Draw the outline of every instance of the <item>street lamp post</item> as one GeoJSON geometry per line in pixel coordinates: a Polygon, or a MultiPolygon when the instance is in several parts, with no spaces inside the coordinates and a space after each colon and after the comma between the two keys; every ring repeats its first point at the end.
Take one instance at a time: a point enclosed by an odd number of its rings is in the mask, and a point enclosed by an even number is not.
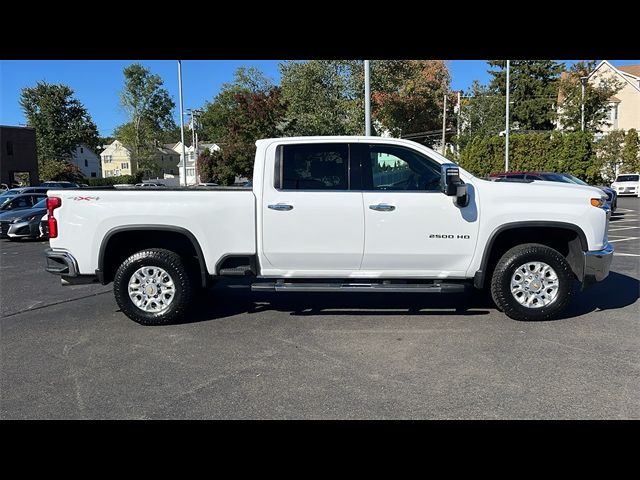
{"type": "Polygon", "coordinates": [[[582,77],[580,78],[581,82],[581,131],[584,132],[585,128],[585,87],[586,81],[589,77],[582,77]]]}
{"type": "Polygon", "coordinates": [[[370,137],[371,133],[371,115],[370,92],[370,60],[364,60],[364,68],[365,90],[365,135],[370,137]]]}
{"type": "Polygon", "coordinates": [[[186,169],[186,153],[184,139],[184,122],[183,115],[184,117],[183,106],[183,100],[182,79],[182,75],[181,60],[178,60],[178,69],[179,91],[180,115],[181,136],[182,150],[182,161],[184,180],[184,186],[187,186],[186,169]]]}

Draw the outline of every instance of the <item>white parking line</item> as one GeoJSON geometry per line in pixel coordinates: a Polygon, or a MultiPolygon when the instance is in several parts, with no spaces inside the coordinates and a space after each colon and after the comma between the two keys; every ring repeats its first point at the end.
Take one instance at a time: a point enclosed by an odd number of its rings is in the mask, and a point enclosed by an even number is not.
{"type": "Polygon", "coordinates": [[[640,254],[621,253],[616,252],[614,252],[614,255],[617,256],[627,256],[636,257],[640,257],[640,254]]]}
{"type": "Polygon", "coordinates": [[[612,232],[616,231],[627,230],[631,229],[640,228],[640,226],[621,226],[617,228],[610,228],[609,231],[612,232]]]}
{"type": "Polygon", "coordinates": [[[640,239],[640,237],[625,237],[627,238],[623,238],[612,240],[610,240],[609,243],[619,242],[631,240],[635,240],[640,239]]]}

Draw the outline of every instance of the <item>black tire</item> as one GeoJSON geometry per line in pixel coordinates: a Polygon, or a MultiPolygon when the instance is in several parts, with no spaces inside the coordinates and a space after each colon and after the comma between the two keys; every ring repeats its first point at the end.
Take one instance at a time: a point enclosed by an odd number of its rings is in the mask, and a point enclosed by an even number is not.
{"type": "Polygon", "coordinates": [[[114,280],[114,292],[116,300],[123,313],[136,322],[145,325],[164,325],[176,322],[182,318],[187,311],[191,302],[192,294],[191,279],[180,256],[169,250],[152,248],[137,252],[125,260],[117,270],[114,280]],[[130,280],[136,270],[146,266],[155,266],[163,269],[171,276],[175,289],[174,297],[167,309],[159,313],[147,312],[136,306],[129,296],[128,289],[130,280]]]}
{"type": "Polygon", "coordinates": [[[557,251],[549,247],[539,244],[530,243],[517,246],[510,249],[499,260],[494,271],[491,282],[491,295],[497,307],[512,319],[526,321],[548,320],[560,313],[567,305],[571,297],[575,278],[570,266],[565,258],[557,251]],[[549,305],[537,308],[532,308],[521,305],[511,293],[511,279],[518,267],[525,263],[534,261],[543,262],[555,270],[559,283],[557,296],[549,305]]]}

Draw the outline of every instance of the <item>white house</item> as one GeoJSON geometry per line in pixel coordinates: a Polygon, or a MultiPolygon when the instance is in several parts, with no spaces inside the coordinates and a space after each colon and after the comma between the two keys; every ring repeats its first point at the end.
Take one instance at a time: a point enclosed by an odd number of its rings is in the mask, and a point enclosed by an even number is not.
{"type": "MultiPolygon", "coordinates": [[[[601,125],[601,129],[605,134],[612,130],[620,129],[626,131],[632,128],[640,131],[640,64],[620,66],[616,67],[606,60],[602,60],[587,77],[587,81],[591,84],[597,84],[613,78],[621,83],[621,89],[608,100],[607,125],[601,125]]],[[[559,94],[558,103],[562,103],[563,98],[559,94]]],[[[562,78],[566,78],[567,72],[562,72],[562,78]]],[[[562,126],[558,121],[558,128],[562,130],[562,126]]],[[[559,106],[559,111],[563,110],[559,106]]]]}
{"type": "Polygon", "coordinates": [[[78,167],[85,178],[101,178],[102,176],[101,160],[99,155],[98,155],[91,149],[84,144],[79,144],[72,153],[70,162],[78,167]]]}
{"type": "MultiPolygon", "coordinates": [[[[197,171],[195,150],[194,146],[185,146],[186,160],[186,173],[187,185],[194,185],[200,182],[197,175],[197,171]]],[[[171,149],[178,153],[180,156],[179,171],[180,185],[184,185],[183,157],[183,146],[181,141],[174,144],[165,144],[164,147],[171,149]]],[[[219,150],[220,148],[217,144],[204,142],[202,143],[198,143],[198,151],[200,155],[206,150],[219,150]]]]}

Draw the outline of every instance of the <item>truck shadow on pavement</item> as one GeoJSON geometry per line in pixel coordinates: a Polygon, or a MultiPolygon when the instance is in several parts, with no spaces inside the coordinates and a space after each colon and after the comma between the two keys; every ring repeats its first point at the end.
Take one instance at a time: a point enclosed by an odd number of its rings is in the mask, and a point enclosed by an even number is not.
{"type": "MultiPolygon", "coordinates": [[[[471,287],[466,294],[413,294],[387,293],[378,295],[367,293],[283,293],[251,292],[248,284],[227,284],[222,280],[217,286],[209,290],[195,302],[190,313],[182,323],[195,323],[231,317],[237,315],[272,311],[295,316],[317,316],[321,315],[340,316],[365,316],[372,317],[405,315],[432,316],[485,316],[496,310],[488,292],[476,291],[471,287]]],[[[565,311],[552,322],[583,315],[591,312],[623,308],[636,302],[640,296],[640,281],[627,275],[611,272],[607,279],[582,292],[576,284],[573,298],[565,311]]]]}
{"type": "Polygon", "coordinates": [[[561,320],[590,313],[596,311],[602,311],[622,308],[635,303],[640,297],[640,281],[633,277],[615,272],[611,272],[604,281],[595,284],[589,288],[583,291],[579,291],[579,285],[575,286],[573,297],[566,309],[556,320],[561,320]]]}
{"type": "Polygon", "coordinates": [[[429,316],[440,315],[486,315],[490,313],[489,308],[494,308],[491,300],[480,292],[471,291],[467,294],[416,294],[386,293],[379,295],[368,293],[307,293],[297,292],[293,293],[250,292],[250,283],[235,285],[222,282],[202,295],[192,307],[190,314],[182,323],[191,323],[225,318],[241,314],[250,314],[270,311],[297,316],[333,315],[344,316],[382,316],[415,315],[429,316]]]}

